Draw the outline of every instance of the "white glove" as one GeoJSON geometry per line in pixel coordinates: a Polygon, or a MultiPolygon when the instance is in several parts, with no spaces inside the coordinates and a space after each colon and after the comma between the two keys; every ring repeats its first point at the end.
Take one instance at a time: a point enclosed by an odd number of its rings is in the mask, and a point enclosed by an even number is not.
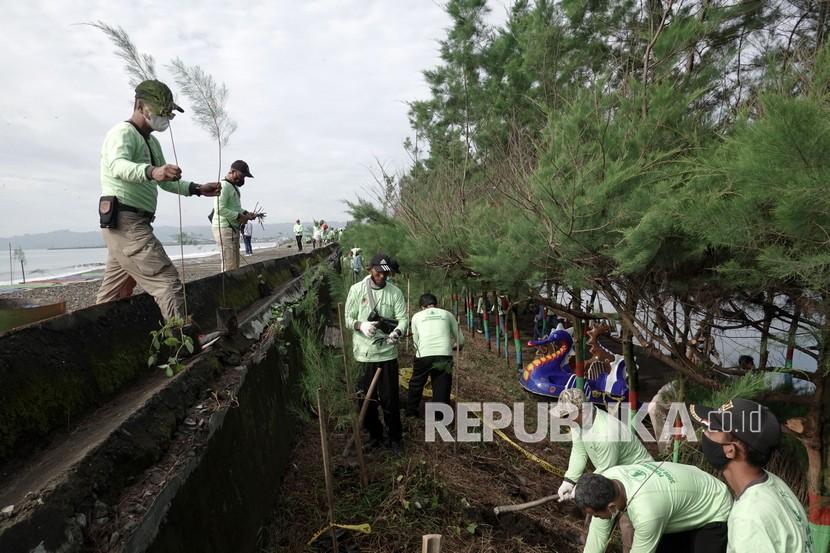
{"type": "Polygon", "coordinates": [[[573,483],[567,481],[563,481],[558,490],[558,502],[562,502],[574,498],[575,486],[573,483]]]}
{"type": "Polygon", "coordinates": [[[360,322],[359,326],[359,330],[365,337],[370,338],[376,333],[377,329],[377,322],[363,321],[365,322],[360,322]]]}
{"type": "Polygon", "coordinates": [[[402,333],[399,329],[395,329],[386,339],[386,343],[391,345],[396,343],[398,342],[400,338],[402,333]]]}

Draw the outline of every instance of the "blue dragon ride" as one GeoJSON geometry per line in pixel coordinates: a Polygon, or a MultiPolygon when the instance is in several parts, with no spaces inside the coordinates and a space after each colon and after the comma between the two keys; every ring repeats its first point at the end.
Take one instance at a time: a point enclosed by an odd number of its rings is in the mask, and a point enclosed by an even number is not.
{"type": "MultiPolygon", "coordinates": [[[[533,394],[545,397],[557,398],[562,391],[576,386],[576,377],[569,364],[568,359],[573,347],[573,340],[570,329],[566,329],[560,324],[542,339],[528,342],[528,346],[537,348],[538,356],[519,372],[519,383],[524,389],[533,394]]],[[[625,364],[622,356],[614,354],[599,344],[596,336],[609,328],[604,325],[593,328],[591,344],[592,358],[586,362],[584,385],[585,395],[591,402],[604,405],[613,404],[627,401],[629,391],[625,364]]]]}

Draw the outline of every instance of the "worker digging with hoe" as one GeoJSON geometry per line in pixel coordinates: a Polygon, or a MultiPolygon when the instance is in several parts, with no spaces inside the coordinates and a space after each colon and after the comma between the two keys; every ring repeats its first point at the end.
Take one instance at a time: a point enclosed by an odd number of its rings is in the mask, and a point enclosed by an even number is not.
{"type": "MultiPolygon", "coordinates": [[[[587,401],[583,391],[577,388],[571,388],[563,391],[558,398],[558,402],[552,409],[554,416],[563,417],[567,414],[569,419],[577,423],[570,433],[572,444],[568,467],[562,483],[558,490],[558,502],[574,499],[575,484],[584,473],[589,459],[596,472],[602,473],[613,466],[635,464],[654,460],[637,436],[619,419],[587,401]]],[[[633,537],[633,529],[626,513],[622,513],[619,521],[624,553],[628,552],[631,548],[633,537]]],[[[591,519],[589,514],[585,521],[586,531],[591,519]]]]}
{"type": "Polygon", "coordinates": [[[384,422],[387,428],[389,445],[394,453],[402,453],[402,430],[399,407],[398,343],[407,328],[406,304],[402,290],[386,280],[392,271],[389,256],[381,253],[371,259],[368,269],[369,275],[350,287],[345,306],[345,319],[347,327],[353,331],[353,355],[362,372],[358,387],[359,392],[366,395],[377,368],[381,370],[378,384],[373,394],[369,408],[363,425],[369,433],[371,439],[365,444],[368,449],[383,443],[383,426],[379,419],[378,404],[382,409],[384,422]]]}
{"type": "Polygon", "coordinates": [[[727,549],[727,523],[732,501],[727,485],[695,466],[676,463],[651,461],[632,465],[622,465],[610,468],[602,473],[586,473],[578,481],[575,488],[575,503],[593,517],[583,553],[605,553],[616,519],[625,513],[630,520],[633,531],[632,553],[725,553],[727,549]]]}
{"type": "Polygon", "coordinates": [[[692,404],[690,408],[691,416],[703,426],[702,449],[705,459],[715,468],[721,471],[724,479],[734,495],[734,501],[728,520],[728,553],[809,553],[813,551],[806,512],[802,504],[784,481],[764,468],[780,443],[781,429],[779,421],[769,409],[753,401],[737,398],[716,409],[692,404]]]}
{"type": "Polygon", "coordinates": [[[158,188],[185,196],[217,196],[222,189],[219,183],[198,184],[181,179],[182,171],[177,165],[166,164],[160,144],[152,132],[164,132],[177,111],[185,111],[174,102],[172,91],[163,83],[156,80],[144,80],[135,89],[134,110],[130,119],[114,126],[107,134],[101,149],[100,174],[102,193],[99,203],[100,226],[108,252],[106,268],[96,302],[102,303],[130,296],[137,283],[154,298],[165,321],[178,320],[185,324],[183,332],[196,340],[197,327],[190,321],[185,321],[183,286],[178,273],[159,240],[155,237],[151,224],[155,218],[158,188]]]}

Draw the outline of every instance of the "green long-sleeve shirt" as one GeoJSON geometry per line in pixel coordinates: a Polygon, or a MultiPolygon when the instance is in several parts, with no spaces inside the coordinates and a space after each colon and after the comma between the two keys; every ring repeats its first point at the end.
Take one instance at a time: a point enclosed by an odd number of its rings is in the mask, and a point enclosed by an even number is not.
{"type": "Polygon", "coordinates": [[[239,217],[243,210],[241,204],[241,195],[239,188],[230,183],[227,179],[223,179],[221,194],[214,199],[214,215],[212,223],[212,227],[232,228],[239,231],[240,225],[239,217]]]}
{"type": "Polygon", "coordinates": [[[458,324],[452,313],[443,309],[433,307],[420,311],[412,316],[411,326],[416,354],[418,358],[434,356],[451,356],[456,343],[460,345],[464,345],[464,337],[459,331],[458,324]]]}
{"type": "Polygon", "coordinates": [[[190,182],[184,180],[165,182],[156,182],[147,179],[146,173],[149,166],[161,166],[166,163],[158,140],[151,134],[145,143],[144,138],[134,126],[128,122],[123,122],[116,125],[107,133],[102,146],[100,164],[100,177],[103,196],[117,196],[119,203],[150,212],[156,212],[158,188],[185,196],[189,195],[190,182]]]}
{"type": "Polygon", "coordinates": [[[600,409],[593,407],[593,422],[591,428],[584,431],[580,428],[572,430],[572,447],[567,471],[565,475],[565,479],[575,483],[583,473],[589,459],[593,465],[595,470],[600,473],[616,465],[624,465],[635,464],[654,460],[636,435],[628,429],[627,425],[615,417],[600,409]]]}
{"type": "MultiPolygon", "coordinates": [[[[356,362],[378,362],[391,360],[397,358],[397,347],[393,344],[387,344],[379,332],[374,338],[367,338],[360,332],[354,329],[355,322],[366,322],[372,309],[369,302],[366,289],[367,280],[372,277],[368,276],[350,287],[345,306],[345,316],[346,326],[353,331],[353,352],[356,362]]],[[[398,321],[397,329],[402,333],[406,331],[408,324],[404,296],[401,290],[393,284],[387,282],[384,288],[372,291],[380,316],[398,321]]]]}
{"type": "Polygon", "coordinates": [[[741,496],[735,499],[728,521],[728,553],[811,553],[813,549],[806,513],[801,503],[786,484],[774,474],[765,471],[765,479],[751,485],[745,489],[741,496]]]}
{"type": "MultiPolygon", "coordinates": [[[[726,485],[698,468],[691,465],[653,462],[613,467],[603,472],[603,476],[620,482],[625,490],[627,501],[626,511],[634,529],[633,546],[629,553],[654,553],[662,535],[696,529],[710,523],[727,521],[732,503],[731,495],[726,485]]],[[[614,521],[593,517],[583,553],[604,553],[614,521]]]]}

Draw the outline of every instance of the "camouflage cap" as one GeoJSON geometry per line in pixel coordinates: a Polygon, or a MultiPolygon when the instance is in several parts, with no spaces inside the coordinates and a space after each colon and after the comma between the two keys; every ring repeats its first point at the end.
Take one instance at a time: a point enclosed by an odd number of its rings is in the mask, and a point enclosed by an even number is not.
{"type": "Polygon", "coordinates": [[[174,110],[184,113],[184,110],[174,102],[173,94],[167,85],[160,81],[156,80],[145,80],[138,85],[135,89],[135,98],[144,100],[157,110],[159,115],[165,115],[170,113],[174,110]]]}
{"type": "Polygon", "coordinates": [[[551,413],[555,416],[562,417],[569,413],[578,413],[581,409],[586,400],[583,390],[576,388],[568,388],[560,393],[557,403],[551,409],[551,413]]]}

